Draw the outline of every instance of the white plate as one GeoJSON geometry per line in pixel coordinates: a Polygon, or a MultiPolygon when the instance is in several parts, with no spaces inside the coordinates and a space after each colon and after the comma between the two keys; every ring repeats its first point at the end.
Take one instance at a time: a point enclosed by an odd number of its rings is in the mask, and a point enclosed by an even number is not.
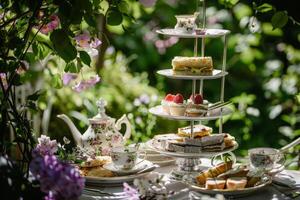
{"type": "Polygon", "coordinates": [[[172,69],[163,69],[165,70],[160,70],[156,72],[159,74],[165,76],[169,78],[176,79],[192,80],[211,79],[215,79],[220,78],[228,74],[228,72],[224,72],[220,70],[215,69],[214,68],[213,73],[210,77],[208,74],[208,76],[190,75],[174,75],[172,69]]]}
{"type": "Polygon", "coordinates": [[[149,109],[149,112],[157,116],[169,119],[176,120],[192,121],[207,120],[213,120],[218,119],[223,116],[228,115],[232,113],[232,110],[226,106],[222,108],[222,114],[220,107],[219,109],[215,109],[208,112],[207,116],[192,117],[184,116],[174,116],[170,115],[165,112],[164,111],[161,105],[157,106],[156,106],[149,109]]]}
{"type": "Polygon", "coordinates": [[[217,194],[221,194],[227,196],[241,196],[245,195],[245,196],[258,191],[264,188],[270,184],[273,181],[269,180],[268,181],[260,185],[252,187],[241,189],[233,190],[223,189],[212,189],[212,190],[201,187],[197,185],[191,184],[191,183],[189,184],[191,189],[195,190],[202,193],[213,195],[217,194]]]}
{"type": "Polygon", "coordinates": [[[211,37],[211,38],[223,36],[229,34],[230,32],[229,30],[221,29],[206,29],[206,30],[205,34],[201,35],[197,35],[195,32],[189,33],[184,33],[180,31],[174,29],[170,29],[171,28],[167,29],[161,29],[156,31],[157,33],[169,36],[173,36],[183,38],[204,38],[211,37]]]}
{"type": "Polygon", "coordinates": [[[113,172],[121,176],[124,175],[128,175],[136,173],[144,169],[153,165],[153,163],[147,160],[138,159],[136,162],[137,163],[132,169],[124,170],[115,168],[114,164],[112,163],[111,163],[106,164],[102,167],[113,172]]]}
{"type": "MultiPolygon", "coordinates": [[[[156,169],[154,168],[150,171],[140,173],[136,173],[134,174],[121,176],[109,177],[99,177],[85,176],[86,184],[87,185],[120,185],[124,183],[125,182],[132,182],[134,179],[143,177],[148,174],[152,171],[156,169]]],[[[152,163],[149,161],[148,161],[148,162],[152,163]]]]}
{"type": "Polygon", "coordinates": [[[222,151],[214,152],[210,152],[192,153],[175,152],[171,152],[166,150],[162,148],[157,147],[154,145],[153,144],[154,140],[152,139],[145,143],[149,146],[148,147],[164,155],[175,157],[184,158],[194,158],[207,157],[211,157],[223,154],[234,151],[234,150],[238,148],[238,144],[235,140],[234,142],[234,146],[231,148],[226,149],[222,151]]]}

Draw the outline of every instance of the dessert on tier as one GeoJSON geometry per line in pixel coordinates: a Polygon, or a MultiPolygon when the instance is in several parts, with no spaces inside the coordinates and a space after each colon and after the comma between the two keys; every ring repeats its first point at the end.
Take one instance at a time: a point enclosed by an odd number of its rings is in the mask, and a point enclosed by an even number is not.
{"type": "Polygon", "coordinates": [[[228,133],[216,134],[212,134],[212,128],[202,125],[194,125],[192,134],[191,127],[187,127],[179,128],[177,134],[170,134],[156,135],[154,138],[154,143],[155,147],[171,152],[191,153],[212,152],[217,152],[234,147],[236,144],[235,138],[228,133]]]}
{"type": "Polygon", "coordinates": [[[233,166],[232,160],[228,162],[224,162],[217,165],[199,173],[195,178],[196,184],[201,188],[209,190],[227,191],[242,190],[247,188],[251,188],[265,184],[269,181],[269,179],[265,179],[257,174],[253,173],[248,166],[244,165],[233,166]]]}
{"type": "Polygon", "coordinates": [[[201,76],[212,75],[213,69],[213,64],[212,57],[185,57],[177,56],[172,60],[173,74],[176,75],[199,75],[201,76]]]}

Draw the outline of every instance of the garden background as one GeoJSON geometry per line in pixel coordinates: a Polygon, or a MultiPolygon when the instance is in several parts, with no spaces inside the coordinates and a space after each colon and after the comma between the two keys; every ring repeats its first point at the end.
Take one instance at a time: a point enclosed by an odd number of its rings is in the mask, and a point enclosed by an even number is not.
{"type": "MultiPolygon", "coordinates": [[[[128,9],[124,3],[123,8],[134,17],[133,21],[124,19],[122,24],[117,26],[103,25],[99,36],[102,42],[99,57],[95,58],[92,63],[93,67],[82,70],[83,76],[97,72],[101,78],[100,82],[93,87],[78,93],[73,91],[71,87],[63,85],[61,78],[66,65],[62,59],[52,55],[47,55],[47,45],[32,46],[33,52],[25,57],[30,66],[30,77],[26,77],[30,82],[19,91],[33,87],[33,91],[40,90],[42,94],[38,101],[38,110],[27,114],[33,121],[36,135],[45,134],[60,141],[65,137],[73,138],[66,124],[55,115],[63,113],[71,116],[82,133],[87,129],[88,119],[97,113],[96,100],[102,97],[108,101],[107,112],[112,117],[119,118],[126,112],[133,126],[132,141],[138,142],[147,140],[157,134],[172,132],[176,132],[178,127],[188,125],[183,122],[169,121],[155,117],[147,112],[148,108],[159,104],[162,98],[168,93],[183,93],[187,99],[191,92],[191,82],[167,79],[156,74],[157,69],[171,68],[171,61],[174,56],[193,56],[193,40],[162,37],[154,32],[159,28],[172,27],[176,24],[175,14],[192,14],[196,8],[196,1],[168,0],[158,0],[154,7],[146,8],[133,1],[128,9]]],[[[240,147],[235,152],[239,155],[246,155],[249,148],[265,146],[278,148],[290,142],[300,135],[299,89],[300,85],[300,26],[292,22],[299,19],[291,2],[271,1],[277,10],[288,11],[290,18],[285,27],[273,29],[271,19],[273,12],[255,11],[252,2],[233,0],[229,1],[221,0],[207,1],[207,27],[212,28],[222,28],[232,30],[228,40],[227,69],[230,74],[226,77],[225,90],[225,99],[233,102],[232,108],[235,112],[230,116],[225,118],[224,130],[236,137],[240,147]]],[[[216,67],[221,66],[221,59],[223,46],[221,39],[206,39],[206,55],[212,56],[216,67]]],[[[217,101],[219,97],[220,80],[205,81],[204,90],[204,97],[211,101],[217,101]]],[[[212,121],[207,124],[217,131],[218,127],[216,121],[212,121]]],[[[89,24],[83,23],[81,28],[89,30],[89,24]]],[[[105,9],[105,1],[100,1],[103,5],[105,9]]],[[[68,63],[69,68],[74,66],[68,63]]]]}

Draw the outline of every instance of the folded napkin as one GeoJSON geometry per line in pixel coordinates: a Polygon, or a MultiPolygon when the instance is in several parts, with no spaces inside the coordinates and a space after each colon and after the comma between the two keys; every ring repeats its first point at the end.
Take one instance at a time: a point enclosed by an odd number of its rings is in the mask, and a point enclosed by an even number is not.
{"type": "MultiPolygon", "coordinates": [[[[287,171],[283,171],[277,174],[273,177],[273,181],[276,185],[276,183],[280,185],[280,184],[283,185],[287,186],[291,188],[293,188],[300,187],[300,182],[299,180],[297,184],[296,177],[294,175],[287,171]]],[[[299,176],[298,179],[300,178],[299,176]]]]}

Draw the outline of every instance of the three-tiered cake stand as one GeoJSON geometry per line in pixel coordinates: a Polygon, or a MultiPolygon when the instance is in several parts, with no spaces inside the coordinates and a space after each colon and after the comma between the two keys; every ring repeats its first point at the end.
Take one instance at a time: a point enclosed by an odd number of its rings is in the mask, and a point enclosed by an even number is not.
{"type": "MultiPolygon", "coordinates": [[[[229,30],[221,29],[206,29],[206,11],[205,0],[202,0],[202,28],[205,32],[202,34],[198,34],[194,31],[190,33],[186,33],[180,32],[175,29],[162,29],[155,31],[158,33],[167,36],[174,36],[180,38],[189,38],[194,39],[194,56],[198,57],[198,41],[201,40],[201,57],[205,57],[205,38],[223,38],[224,47],[223,47],[222,66],[217,69],[214,68],[212,75],[207,76],[189,75],[174,75],[172,69],[159,70],[157,73],[166,77],[173,79],[189,80],[192,81],[192,95],[196,94],[197,86],[199,83],[199,92],[203,97],[203,88],[205,80],[217,79],[221,79],[220,99],[220,103],[224,102],[224,98],[225,78],[228,73],[226,70],[227,44],[227,36],[230,32],[229,30]]],[[[189,153],[172,152],[154,147],[151,139],[147,144],[152,149],[160,153],[160,154],[178,158],[178,169],[173,171],[172,173],[175,178],[201,170],[201,163],[200,158],[214,158],[228,153],[235,161],[235,157],[232,151],[239,147],[237,143],[231,148],[223,151],[213,152],[189,153]]],[[[193,129],[196,122],[202,123],[202,121],[213,120],[219,119],[219,133],[223,133],[223,116],[230,114],[231,110],[226,106],[208,113],[206,116],[197,117],[179,116],[173,116],[168,114],[163,111],[162,106],[157,106],[149,109],[149,112],[157,116],[173,120],[179,120],[190,121],[191,131],[191,137],[194,138],[193,129]]]]}

